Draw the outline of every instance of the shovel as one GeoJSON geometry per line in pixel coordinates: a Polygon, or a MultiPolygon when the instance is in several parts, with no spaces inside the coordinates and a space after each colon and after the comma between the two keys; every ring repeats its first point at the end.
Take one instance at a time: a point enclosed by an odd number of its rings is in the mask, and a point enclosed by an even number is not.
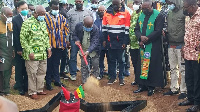
{"type": "Polygon", "coordinates": [[[89,76],[91,72],[90,67],[86,58],[83,51],[81,44],[76,45],[78,46],[80,50],[83,57],[85,63],[88,69],[89,74],[89,76]]]}

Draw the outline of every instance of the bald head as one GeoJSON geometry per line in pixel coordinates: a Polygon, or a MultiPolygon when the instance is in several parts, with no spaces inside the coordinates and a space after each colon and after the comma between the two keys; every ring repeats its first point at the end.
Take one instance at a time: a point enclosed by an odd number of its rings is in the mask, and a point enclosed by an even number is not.
{"type": "Polygon", "coordinates": [[[143,0],[142,9],[143,13],[146,15],[151,15],[153,11],[152,2],[152,0],[143,0]]]}
{"type": "Polygon", "coordinates": [[[88,28],[91,28],[93,24],[93,18],[90,16],[88,16],[84,18],[83,23],[84,21],[84,26],[88,28]]]}
{"type": "Polygon", "coordinates": [[[105,6],[101,5],[100,7],[99,5],[98,11],[100,12],[104,12],[106,10],[105,6]]]}
{"type": "Polygon", "coordinates": [[[41,5],[38,5],[35,9],[35,11],[34,16],[37,20],[38,16],[43,16],[44,17],[46,13],[46,12],[45,8],[41,5]]]}
{"type": "Polygon", "coordinates": [[[38,5],[35,10],[36,13],[45,12],[46,12],[45,8],[41,5],[38,5]]]}
{"type": "Polygon", "coordinates": [[[1,14],[11,13],[13,11],[8,7],[3,7],[1,10],[1,14]]]}
{"type": "Polygon", "coordinates": [[[142,8],[151,8],[152,6],[152,0],[143,0],[142,8]]]}
{"type": "Polygon", "coordinates": [[[9,18],[13,16],[13,14],[12,10],[8,7],[3,7],[1,10],[1,18],[2,22],[6,23],[8,17],[9,18]]]}
{"type": "Polygon", "coordinates": [[[101,19],[103,18],[104,14],[104,13],[106,10],[106,9],[102,4],[98,9],[98,13],[97,13],[101,19]]]}
{"type": "Polygon", "coordinates": [[[112,7],[115,12],[119,12],[120,8],[121,10],[122,4],[121,6],[122,1],[120,0],[112,0],[112,7]]]}

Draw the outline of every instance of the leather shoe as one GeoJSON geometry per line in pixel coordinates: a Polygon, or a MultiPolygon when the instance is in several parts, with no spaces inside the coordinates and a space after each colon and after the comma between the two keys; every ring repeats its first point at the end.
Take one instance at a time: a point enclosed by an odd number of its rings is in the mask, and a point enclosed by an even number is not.
{"type": "Polygon", "coordinates": [[[4,94],[4,92],[0,91],[0,96],[3,96],[4,94]]]}
{"type": "Polygon", "coordinates": [[[193,105],[195,103],[188,100],[186,100],[184,101],[179,103],[178,105],[180,106],[184,106],[193,105]]]}
{"type": "Polygon", "coordinates": [[[104,75],[108,75],[108,72],[106,71],[103,72],[104,75]]]}
{"type": "Polygon", "coordinates": [[[53,90],[52,86],[50,84],[46,84],[46,89],[50,91],[53,90]]]}
{"type": "Polygon", "coordinates": [[[135,81],[130,84],[132,85],[137,85],[137,83],[135,81]]]}
{"type": "Polygon", "coordinates": [[[37,95],[47,95],[47,93],[43,92],[38,92],[37,95]]]}
{"type": "Polygon", "coordinates": [[[65,86],[63,83],[59,82],[60,83],[56,82],[55,81],[54,85],[59,87],[63,86],[64,88],[65,86]]]}
{"type": "Polygon", "coordinates": [[[138,90],[136,90],[132,93],[139,93],[145,91],[146,90],[148,90],[140,87],[139,86],[138,90]]]}
{"type": "Polygon", "coordinates": [[[19,91],[20,96],[21,95],[25,95],[25,91],[24,90],[20,90],[22,91],[19,91]]]}
{"type": "Polygon", "coordinates": [[[199,108],[199,106],[198,105],[194,105],[189,108],[185,110],[187,111],[185,112],[198,112],[199,108]]]}
{"type": "Polygon", "coordinates": [[[30,96],[32,99],[38,99],[38,98],[37,94],[34,94],[30,96]]]}
{"type": "Polygon", "coordinates": [[[149,93],[146,95],[151,96],[154,94],[154,89],[149,89],[148,92],[149,93]]]}

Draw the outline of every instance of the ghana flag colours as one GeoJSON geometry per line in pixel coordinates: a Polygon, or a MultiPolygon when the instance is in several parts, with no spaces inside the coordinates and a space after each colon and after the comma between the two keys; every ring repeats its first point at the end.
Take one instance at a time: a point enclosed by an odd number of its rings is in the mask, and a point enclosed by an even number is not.
{"type": "Polygon", "coordinates": [[[75,98],[85,98],[84,91],[81,85],[76,89],[75,93],[74,91],[75,98]]]}
{"type": "Polygon", "coordinates": [[[70,98],[70,93],[71,92],[67,91],[67,89],[62,86],[61,86],[66,100],[69,100],[70,98]]]}
{"type": "MultiPolygon", "coordinates": [[[[148,76],[150,63],[151,57],[152,43],[148,43],[150,44],[146,44],[144,49],[140,48],[141,65],[141,73],[140,78],[143,79],[147,80],[148,76]]],[[[146,29],[146,36],[150,35],[154,30],[154,24],[157,17],[159,13],[158,11],[154,9],[153,12],[153,13],[150,17],[148,21],[148,23],[146,29]]],[[[138,19],[138,23],[140,24],[140,31],[142,34],[143,28],[143,23],[145,19],[145,16],[147,16],[143,13],[142,12],[138,19]]]]}

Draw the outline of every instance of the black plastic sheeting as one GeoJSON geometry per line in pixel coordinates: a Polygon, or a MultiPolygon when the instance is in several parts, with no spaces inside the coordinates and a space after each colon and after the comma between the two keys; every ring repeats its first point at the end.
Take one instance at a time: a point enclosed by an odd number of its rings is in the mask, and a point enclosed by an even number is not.
{"type": "MultiPolygon", "coordinates": [[[[86,112],[100,112],[113,111],[130,112],[137,112],[143,109],[147,106],[147,101],[145,100],[129,101],[112,102],[104,103],[89,103],[81,99],[80,102],[80,109],[86,112]]],[[[55,96],[43,107],[39,109],[28,110],[24,111],[19,111],[22,112],[51,112],[59,105],[60,101],[63,96],[62,93],[63,95],[62,91],[55,96]]]]}
{"type": "Polygon", "coordinates": [[[81,110],[85,111],[86,112],[99,112],[114,111],[129,112],[137,112],[143,109],[147,106],[147,101],[145,100],[129,101],[112,102],[104,103],[88,103],[83,100],[81,100],[81,102],[80,106],[81,110]]]}
{"type": "Polygon", "coordinates": [[[60,92],[55,96],[43,107],[39,109],[28,110],[24,111],[19,111],[22,112],[52,112],[59,104],[62,97],[62,92],[60,92]]]}

